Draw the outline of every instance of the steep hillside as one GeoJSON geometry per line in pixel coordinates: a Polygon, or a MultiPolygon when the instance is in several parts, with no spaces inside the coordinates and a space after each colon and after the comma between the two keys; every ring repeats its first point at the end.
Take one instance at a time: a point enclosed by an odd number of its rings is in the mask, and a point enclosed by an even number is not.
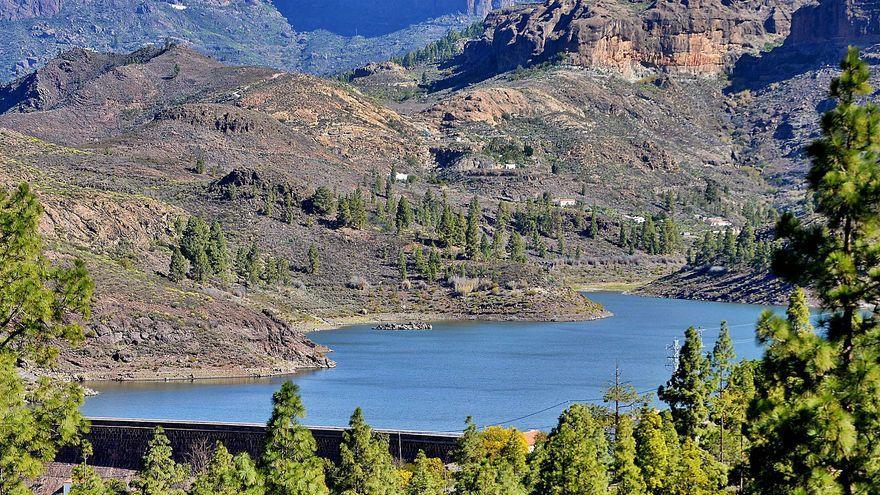
{"type": "Polygon", "coordinates": [[[441,0],[425,1],[393,0],[374,1],[364,0],[359,1],[343,0],[274,0],[273,3],[288,20],[295,30],[302,31],[326,30],[339,35],[373,37],[389,34],[430,19],[452,14],[461,14],[484,17],[492,9],[514,5],[515,0],[441,0]]]}
{"type": "Polygon", "coordinates": [[[545,4],[531,5],[491,14],[486,22],[486,31],[482,38],[469,44],[459,62],[459,77],[466,80],[543,62],[559,57],[569,63],[588,67],[612,69],[629,78],[637,78],[656,71],[701,75],[719,75],[743,53],[757,51],[782,39],[788,34],[790,13],[799,6],[798,0],[725,2],[718,0],[705,0],[683,3],[671,0],[662,0],[651,3],[620,2],[613,0],[590,2],[582,0],[548,0],[545,4]]]}
{"type": "MultiPolygon", "coordinates": [[[[675,198],[672,215],[684,232],[684,245],[697,250],[707,231],[722,235],[728,229],[738,230],[746,223],[745,208],[810,211],[803,195],[804,145],[817,136],[819,115],[833,104],[825,92],[847,44],[860,45],[869,61],[877,60],[880,10],[870,1],[828,0],[807,5],[800,2],[716,2],[644,4],[550,0],[542,4],[515,7],[489,14],[482,34],[461,44],[460,55],[446,48],[446,59],[438,59],[430,52],[413,54],[406,70],[374,65],[372,69],[353,73],[352,84],[380,97],[391,97],[402,111],[417,113],[449,138],[437,154],[454,180],[461,180],[477,191],[512,183],[515,175],[486,171],[504,167],[503,157],[488,144],[506,139],[527,144],[536,151],[527,173],[529,185],[573,197],[608,208],[611,218],[634,217],[639,209],[664,216],[670,194],[675,198]],[[713,184],[723,184],[725,200],[708,206],[697,193],[713,184]],[[480,176],[511,175],[507,182],[480,176]]],[[[645,290],[672,295],[718,294],[719,279],[730,279],[738,289],[723,292],[722,298],[754,300],[772,292],[747,285],[766,286],[763,272],[723,266],[724,278],[711,265],[688,268],[645,290]]],[[[757,229],[771,226],[774,216],[749,221],[757,229]]],[[[517,194],[514,186],[500,194],[517,194]]]]}
{"type": "Polygon", "coordinates": [[[59,54],[74,48],[85,48],[100,51],[131,52],[149,43],[161,45],[166,42],[185,43],[217,59],[237,64],[254,64],[321,74],[331,74],[348,70],[371,61],[383,60],[422,46],[442,36],[450,29],[458,29],[484,17],[491,8],[511,4],[513,0],[374,1],[370,0],[332,1],[290,0],[138,0],[11,0],[0,3],[0,83],[28,74],[59,54]]]}
{"type": "MultiPolygon", "coordinates": [[[[433,245],[443,246],[430,222],[415,218],[418,228],[399,232],[384,212],[384,192],[370,193],[372,177],[386,177],[392,168],[426,179],[430,173],[429,133],[419,124],[335,82],[267,69],[224,66],[188,49],[174,46],[120,57],[79,51],[69,53],[28,77],[0,91],[6,112],[1,115],[3,175],[6,186],[25,179],[33,183],[48,207],[47,226],[56,255],[84,257],[100,288],[91,329],[99,336],[85,349],[65,353],[62,369],[90,377],[180,376],[288,371],[300,366],[324,366],[332,363],[299,332],[361,318],[418,318],[582,319],[602,316],[602,309],[570,289],[556,284],[541,266],[506,260],[471,262],[459,247],[447,246],[433,279],[422,276],[415,252],[433,245]],[[168,267],[174,249],[184,244],[185,226],[191,214],[219,224],[228,238],[231,271],[199,280],[192,270],[189,278],[175,283],[168,267]],[[312,196],[320,185],[335,194],[350,195],[359,185],[368,203],[364,225],[349,227],[332,212],[317,212],[312,196]],[[401,284],[398,255],[409,257],[410,277],[401,284]],[[254,259],[247,273],[241,264],[254,259]],[[246,349],[239,358],[233,354],[236,348],[246,349]],[[225,345],[207,346],[213,338],[225,345]]],[[[424,181],[393,186],[394,198],[405,197],[416,207],[429,188],[438,200],[444,194],[438,186],[424,181]]],[[[453,187],[444,191],[454,212],[468,203],[471,194],[453,187]]]]}

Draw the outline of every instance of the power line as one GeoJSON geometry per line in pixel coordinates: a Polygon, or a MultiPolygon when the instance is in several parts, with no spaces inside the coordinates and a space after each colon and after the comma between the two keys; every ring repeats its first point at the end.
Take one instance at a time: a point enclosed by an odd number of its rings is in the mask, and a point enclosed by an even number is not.
{"type": "MultiPolygon", "coordinates": [[[[523,420],[532,417],[568,404],[579,403],[591,403],[604,402],[604,398],[590,398],[586,399],[573,399],[562,401],[552,405],[536,411],[514,418],[487,424],[487,426],[499,426],[523,420]]],[[[654,388],[649,390],[637,391],[639,395],[654,392],[654,388]]]]}

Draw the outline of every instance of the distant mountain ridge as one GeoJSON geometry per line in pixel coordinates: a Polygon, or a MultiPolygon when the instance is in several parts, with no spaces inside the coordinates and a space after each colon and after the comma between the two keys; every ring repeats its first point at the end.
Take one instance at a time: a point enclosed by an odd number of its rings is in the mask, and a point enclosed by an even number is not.
{"type": "Polygon", "coordinates": [[[461,29],[484,17],[491,8],[511,5],[519,0],[331,0],[181,0],[0,0],[0,82],[8,81],[31,72],[59,54],[74,48],[84,48],[102,52],[132,52],[150,43],[161,45],[167,40],[188,44],[205,54],[229,63],[265,66],[325,75],[343,72],[373,61],[381,61],[421,47],[443,36],[451,29],[461,29]]]}
{"type": "Polygon", "coordinates": [[[468,44],[458,62],[460,74],[469,79],[487,77],[519,67],[541,63],[558,57],[571,64],[613,70],[632,80],[656,72],[714,77],[728,72],[743,54],[758,54],[781,44],[805,44],[818,43],[842,46],[849,42],[866,43],[880,35],[880,4],[874,0],[824,0],[814,3],[797,0],[746,0],[735,2],[723,0],[695,0],[691,1],[663,0],[647,3],[600,0],[549,0],[542,4],[527,5],[490,14],[485,23],[486,31],[481,38],[468,44]]]}
{"type": "Polygon", "coordinates": [[[371,37],[384,35],[397,31],[426,20],[452,14],[461,14],[484,17],[493,9],[515,5],[515,0],[273,0],[273,3],[296,31],[310,31],[322,29],[344,36],[362,36],[371,37]]]}

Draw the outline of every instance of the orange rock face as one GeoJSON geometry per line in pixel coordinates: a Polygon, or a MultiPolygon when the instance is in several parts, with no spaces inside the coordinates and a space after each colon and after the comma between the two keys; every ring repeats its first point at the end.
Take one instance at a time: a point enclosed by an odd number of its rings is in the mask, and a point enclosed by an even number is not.
{"type": "Polygon", "coordinates": [[[560,56],[577,65],[615,70],[630,78],[636,78],[653,71],[709,76],[719,75],[742,53],[761,50],[766,44],[780,41],[788,34],[790,27],[790,12],[799,7],[798,0],[771,3],[758,0],[730,2],[719,0],[662,0],[643,10],[636,4],[626,5],[614,1],[552,0],[542,5],[532,5],[491,13],[486,21],[487,29],[482,39],[471,43],[466,47],[463,66],[468,70],[485,67],[487,71],[501,71],[545,61],[560,56]]]}

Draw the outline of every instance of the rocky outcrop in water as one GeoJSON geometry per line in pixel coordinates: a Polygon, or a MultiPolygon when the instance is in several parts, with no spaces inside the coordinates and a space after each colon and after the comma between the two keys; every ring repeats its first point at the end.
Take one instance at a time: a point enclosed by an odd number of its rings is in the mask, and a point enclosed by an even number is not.
{"type": "Polygon", "coordinates": [[[374,327],[374,330],[397,331],[411,331],[430,330],[433,328],[431,324],[423,322],[408,322],[406,323],[386,323],[380,324],[374,327]]]}

